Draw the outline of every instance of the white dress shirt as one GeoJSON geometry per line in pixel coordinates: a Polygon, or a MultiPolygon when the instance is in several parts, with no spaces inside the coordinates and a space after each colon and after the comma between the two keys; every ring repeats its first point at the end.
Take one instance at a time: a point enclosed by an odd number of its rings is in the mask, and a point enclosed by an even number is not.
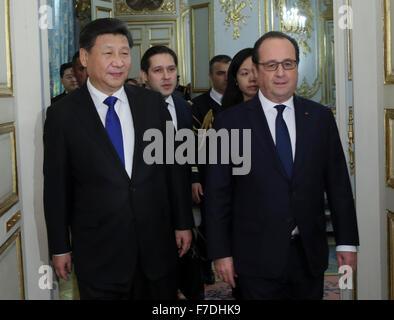
{"type": "Polygon", "coordinates": [[[177,123],[177,117],[176,113],[175,104],[171,95],[165,100],[168,105],[167,107],[170,113],[174,126],[176,131],[178,130],[177,123]]]}
{"type": "MultiPolygon", "coordinates": [[[[280,104],[281,105],[285,105],[286,107],[283,112],[283,118],[285,122],[289,132],[291,143],[292,148],[293,162],[295,158],[296,146],[296,133],[295,110],[293,96],[290,99],[280,104]]],[[[274,107],[279,104],[268,100],[259,89],[259,97],[265,116],[267,120],[270,132],[274,142],[276,145],[276,131],[275,129],[276,117],[278,113],[277,109],[274,107]]],[[[357,248],[354,246],[348,246],[342,245],[336,247],[336,251],[346,251],[357,252],[357,248]]],[[[299,234],[299,230],[297,226],[292,232],[292,235],[296,235],[299,234]]]]}
{"type": "MultiPolygon", "coordinates": [[[[129,177],[131,178],[133,161],[134,147],[135,140],[134,133],[134,128],[132,116],[130,107],[128,99],[124,89],[124,86],[112,95],[118,99],[114,107],[120,121],[122,130],[123,144],[124,151],[125,169],[129,177]]],[[[104,127],[107,113],[109,107],[104,104],[105,99],[109,96],[101,92],[97,89],[91,84],[90,79],[88,79],[87,84],[88,89],[93,101],[102,123],[104,127]]]]}
{"type": "Polygon", "coordinates": [[[218,92],[213,88],[211,88],[210,93],[210,97],[221,106],[222,104],[222,102],[223,94],[221,94],[218,92]]]}

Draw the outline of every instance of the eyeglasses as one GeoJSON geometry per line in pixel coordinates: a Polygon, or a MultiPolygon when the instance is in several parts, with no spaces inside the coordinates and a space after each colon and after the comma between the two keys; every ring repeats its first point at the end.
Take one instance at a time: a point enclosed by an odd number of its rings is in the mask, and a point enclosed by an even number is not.
{"type": "Polygon", "coordinates": [[[266,71],[275,71],[278,69],[279,65],[282,65],[282,68],[285,70],[292,70],[296,68],[298,64],[296,60],[285,60],[281,62],[279,62],[271,61],[263,63],[264,62],[256,63],[263,66],[266,71]]]}

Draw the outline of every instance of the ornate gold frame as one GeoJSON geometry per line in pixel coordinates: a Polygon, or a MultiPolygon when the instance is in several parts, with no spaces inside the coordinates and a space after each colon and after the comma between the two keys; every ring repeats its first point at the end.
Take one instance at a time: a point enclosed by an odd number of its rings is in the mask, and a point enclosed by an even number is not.
{"type": "Polygon", "coordinates": [[[387,247],[388,256],[387,254],[388,260],[388,280],[389,298],[390,300],[394,300],[394,212],[390,211],[391,210],[386,210],[387,216],[387,239],[388,243],[387,247]]]}
{"type": "Polygon", "coordinates": [[[13,96],[13,86],[12,63],[11,49],[10,28],[10,7],[9,0],[3,0],[4,2],[5,8],[5,15],[4,19],[5,27],[6,55],[6,63],[7,81],[7,85],[3,87],[0,87],[0,97],[4,97],[13,96]]]}
{"type": "Polygon", "coordinates": [[[176,15],[178,10],[177,5],[177,1],[175,0],[165,0],[160,8],[159,8],[155,10],[144,9],[140,11],[137,11],[130,8],[127,4],[125,0],[115,0],[114,3],[115,12],[115,16],[119,16],[144,15],[176,15]]]}
{"type": "Polygon", "coordinates": [[[0,135],[10,133],[11,145],[12,162],[13,180],[13,187],[12,194],[5,199],[0,203],[0,217],[4,215],[7,210],[8,210],[15,204],[19,201],[18,190],[17,168],[16,157],[16,152],[15,131],[15,127],[13,122],[10,123],[0,124],[0,135]]]}
{"type": "Polygon", "coordinates": [[[392,188],[394,188],[394,174],[393,161],[394,163],[393,154],[393,147],[392,149],[393,141],[393,129],[394,113],[394,109],[385,109],[385,126],[384,124],[385,132],[385,143],[386,151],[385,149],[386,157],[386,186],[392,188]]]}
{"type": "Polygon", "coordinates": [[[384,84],[394,84],[394,75],[392,65],[393,61],[392,60],[392,46],[391,23],[391,17],[390,13],[391,7],[391,0],[384,0],[384,42],[384,63],[385,75],[385,79],[384,84]]]}
{"type": "Polygon", "coordinates": [[[4,253],[6,250],[12,243],[16,242],[18,259],[18,270],[19,278],[20,298],[21,300],[25,300],[24,276],[23,267],[22,249],[21,240],[21,228],[18,228],[14,233],[0,248],[0,255],[4,253]]]}

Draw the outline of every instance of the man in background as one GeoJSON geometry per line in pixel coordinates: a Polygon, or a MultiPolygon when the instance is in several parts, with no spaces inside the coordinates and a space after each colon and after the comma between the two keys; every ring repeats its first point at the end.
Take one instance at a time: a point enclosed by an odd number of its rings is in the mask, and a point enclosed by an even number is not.
{"type": "Polygon", "coordinates": [[[52,105],[56,102],[64,97],[69,93],[77,88],[78,88],[78,83],[73,71],[72,64],[73,63],[66,63],[61,65],[60,70],[60,79],[62,84],[64,88],[65,89],[63,93],[51,99],[51,105],[52,105]]]}
{"type": "MultiPolygon", "coordinates": [[[[144,53],[141,62],[141,76],[147,88],[161,93],[167,104],[167,107],[172,119],[176,131],[182,129],[188,129],[192,130],[192,116],[190,104],[177,94],[175,91],[177,84],[177,72],[178,60],[174,51],[166,46],[153,46],[144,53]]],[[[180,273],[185,272],[191,272],[191,276],[187,279],[180,277],[179,282],[182,293],[189,299],[204,299],[204,288],[200,271],[198,266],[199,261],[195,261],[194,265],[185,265],[184,261],[187,259],[193,263],[188,257],[180,259],[180,273]]],[[[191,167],[187,164],[184,166],[188,173],[188,183],[181,188],[191,189],[191,167]]]]}
{"type": "Polygon", "coordinates": [[[75,77],[76,77],[79,87],[83,86],[86,82],[88,77],[87,68],[82,65],[81,62],[80,57],[80,53],[78,50],[73,57],[72,61],[72,65],[75,77]]]}
{"type": "MultiPolygon", "coordinates": [[[[209,67],[209,74],[208,74],[212,87],[209,91],[193,99],[192,98],[193,129],[197,132],[198,129],[208,129],[212,127],[212,123],[216,115],[221,109],[221,101],[227,85],[227,72],[231,62],[231,58],[226,55],[217,55],[210,60],[209,67]]],[[[206,237],[205,230],[205,220],[204,197],[203,191],[205,186],[205,165],[201,164],[196,167],[193,167],[192,182],[192,192],[193,200],[195,203],[200,205],[201,219],[201,223],[199,227],[202,237],[199,237],[199,247],[205,257],[204,268],[204,280],[206,284],[215,284],[215,277],[212,270],[212,261],[207,258],[205,240],[202,239],[206,237]]]]}

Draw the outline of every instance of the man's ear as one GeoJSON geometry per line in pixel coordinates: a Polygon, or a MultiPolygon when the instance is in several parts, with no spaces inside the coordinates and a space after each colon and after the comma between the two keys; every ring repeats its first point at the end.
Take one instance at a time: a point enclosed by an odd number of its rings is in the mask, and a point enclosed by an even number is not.
{"type": "Polygon", "coordinates": [[[141,70],[140,73],[140,75],[144,83],[147,84],[148,77],[145,71],[141,70]]]}
{"type": "Polygon", "coordinates": [[[80,61],[82,65],[86,68],[87,66],[88,60],[88,56],[89,54],[87,50],[83,48],[81,48],[80,51],[80,61]]]}
{"type": "Polygon", "coordinates": [[[212,74],[210,73],[208,73],[208,77],[210,81],[211,85],[213,83],[212,78],[212,74]]]}

